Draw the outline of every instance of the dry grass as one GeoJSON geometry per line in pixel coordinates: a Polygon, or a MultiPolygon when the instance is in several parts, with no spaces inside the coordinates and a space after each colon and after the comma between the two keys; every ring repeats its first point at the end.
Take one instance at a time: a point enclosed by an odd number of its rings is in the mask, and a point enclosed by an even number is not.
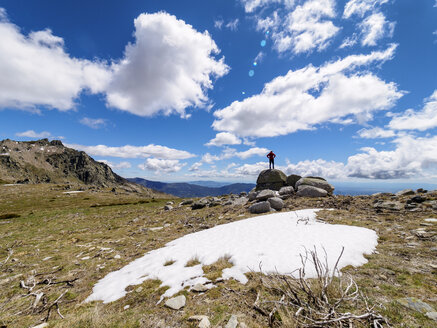
{"type": "MultiPolygon", "coordinates": [[[[268,316],[264,316],[252,307],[260,290],[262,299],[278,301],[277,294],[264,288],[260,282],[261,274],[249,273],[249,283],[243,285],[233,280],[217,283],[217,287],[200,294],[183,291],[187,297],[187,305],[182,311],[174,311],[157,304],[161,295],[166,289],[160,281],[146,280],[141,285],[129,286],[127,295],[116,302],[105,304],[98,302],[82,304],[96,282],[110,272],[117,270],[146,253],[186,234],[242,219],[248,214],[244,207],[220,206],[193,211],[188,206],[176,207],[171,211],[164,211],[163,207],[168,199],[151,199],[138,194],[87,189],[82,193],[69,195],[62,192],[77,189],[63,185],[28,185],[24,186],[0,186],[0,215],[15,213],[20,217],[0,220],[0,326],[15,327],[33,327],[47,316],[48,308],[63,294],[58,304],[62,319],[53,305],[48,322],[53,327],[193,327],[186,319],[192,315],[208,315],[213,326],[225,326],[230,314],[238,314],[240,322],[244,322],[250,327],[268,327],[268,316]],[[149,231],[150,227],[164,226],[171,224],[160,231],[149,231]],[[38,293],[44,293],[37,305],[33,307],[38,293]],[[28,288],[35,284],[31,291],[19,285],[22,280],[28,288]]],[[[397,304],[395,299],[408,296],[420,298],[437,309],[437,283],[435,239],[418,237],[415,232],[426,217],[437,217],[432,208],[424,205],[421,212],[375,212],[372,206],[372,198],[358,197],[341,197],[321,199],[290,198],[285,202],[288,210],[307,208],[332,208],[336,210],[319,212],[319,218],[332,224],[347,224],[371,228],[377,231],[379,236],[378,253],[368,256],[368,264],[358,268],[349,267],[341,270],[353,277],[359,287],[369,297],[369,304],[384,304],[380,313],[395,327],[435,327],[434,323],[421,314],[409,310],[397,304]]],[[[202,266],[206,276],[212,280],[220,277],[223,269],[232,265],[229,258],[224,258],[209,266],[202,266]]],[[[430,232],[436,232],[436,225],[424,227],[430,232]]],[[[288,315],[279,313],[285,325],[288,315]]],[[[192,265],[201,264],[193,261],[192,265]]]]}
{"type": "Polygon", "coordinates": [[[192,267],[196,265],[199,265],[201,263],[197,257],[195,257],[191,259],[186,263],[185,267],[192,267]]]}

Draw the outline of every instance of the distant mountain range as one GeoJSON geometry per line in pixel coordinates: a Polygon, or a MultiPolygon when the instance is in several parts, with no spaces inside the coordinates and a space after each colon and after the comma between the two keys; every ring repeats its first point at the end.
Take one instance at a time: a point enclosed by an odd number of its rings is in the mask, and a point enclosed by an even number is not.
{"type": "MultiPolygon", "coordinates": [[[[238,194],[243,191],[247,192],[254,188],[256,184],[244,183],[236,183],[218,187],[201,186],[201,185],[189,183],[167,183],[147,180],[140,178],[128,178],[127,180],[155,190],[183,198],[188,197],[195,197],[216,196],[233,193],[234,194],[238,194]]],[[[207,181],[207,185],[220,185],[220,183],[211,181],[207,181]]],[[[205,184],[205,181],[201,182],[205,184]]]]}

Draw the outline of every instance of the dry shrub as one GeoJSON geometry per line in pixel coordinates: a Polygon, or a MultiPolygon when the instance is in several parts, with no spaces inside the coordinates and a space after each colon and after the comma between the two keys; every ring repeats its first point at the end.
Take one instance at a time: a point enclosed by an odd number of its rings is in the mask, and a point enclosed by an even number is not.
{"type": "Polygon", "coordinates": [[[390,327],[386,319],[375,310],[383,305],[370,305],[368,299],[360,290],[352,276],[348,274],[340,274],[338,263],[343,254],[343,248],[332,271],[328,266],[326,250],[324,262],[320,258],[316,249],[310,251],[306,250],[305,254],[301,256],[302,267],[294,272],[293,275],[284,275],[276,273],[261,276],[261,283],[266,289],[268,299],[261,301],[259,292],[254,306],[258,311],[269,316],[269,323],[271,327],[372,327],[377,328],[390,327]],[[306,268],[309,262],[314,267],[317,277],[313,279],[306,279],[306,268]]]}

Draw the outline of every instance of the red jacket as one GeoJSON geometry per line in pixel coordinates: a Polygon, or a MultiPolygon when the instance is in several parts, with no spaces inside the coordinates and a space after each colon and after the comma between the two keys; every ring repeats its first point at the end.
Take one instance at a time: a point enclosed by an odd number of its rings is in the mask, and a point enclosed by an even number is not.
{"type": "Polygon", "coordinates": [[[271,151],[267,156],[268,158],[272,160],[273,159],[277,156],[271,151]]]}

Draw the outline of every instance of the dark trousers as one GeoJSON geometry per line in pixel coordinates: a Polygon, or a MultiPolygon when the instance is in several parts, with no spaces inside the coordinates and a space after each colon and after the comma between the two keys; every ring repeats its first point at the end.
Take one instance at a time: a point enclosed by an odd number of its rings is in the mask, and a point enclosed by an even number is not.
{"type": "Polygon", "coordinates": [[[269,161],[269,169],[272,169],[272,165],[274,170],[274,158],[270,158],[269,161]]]}

